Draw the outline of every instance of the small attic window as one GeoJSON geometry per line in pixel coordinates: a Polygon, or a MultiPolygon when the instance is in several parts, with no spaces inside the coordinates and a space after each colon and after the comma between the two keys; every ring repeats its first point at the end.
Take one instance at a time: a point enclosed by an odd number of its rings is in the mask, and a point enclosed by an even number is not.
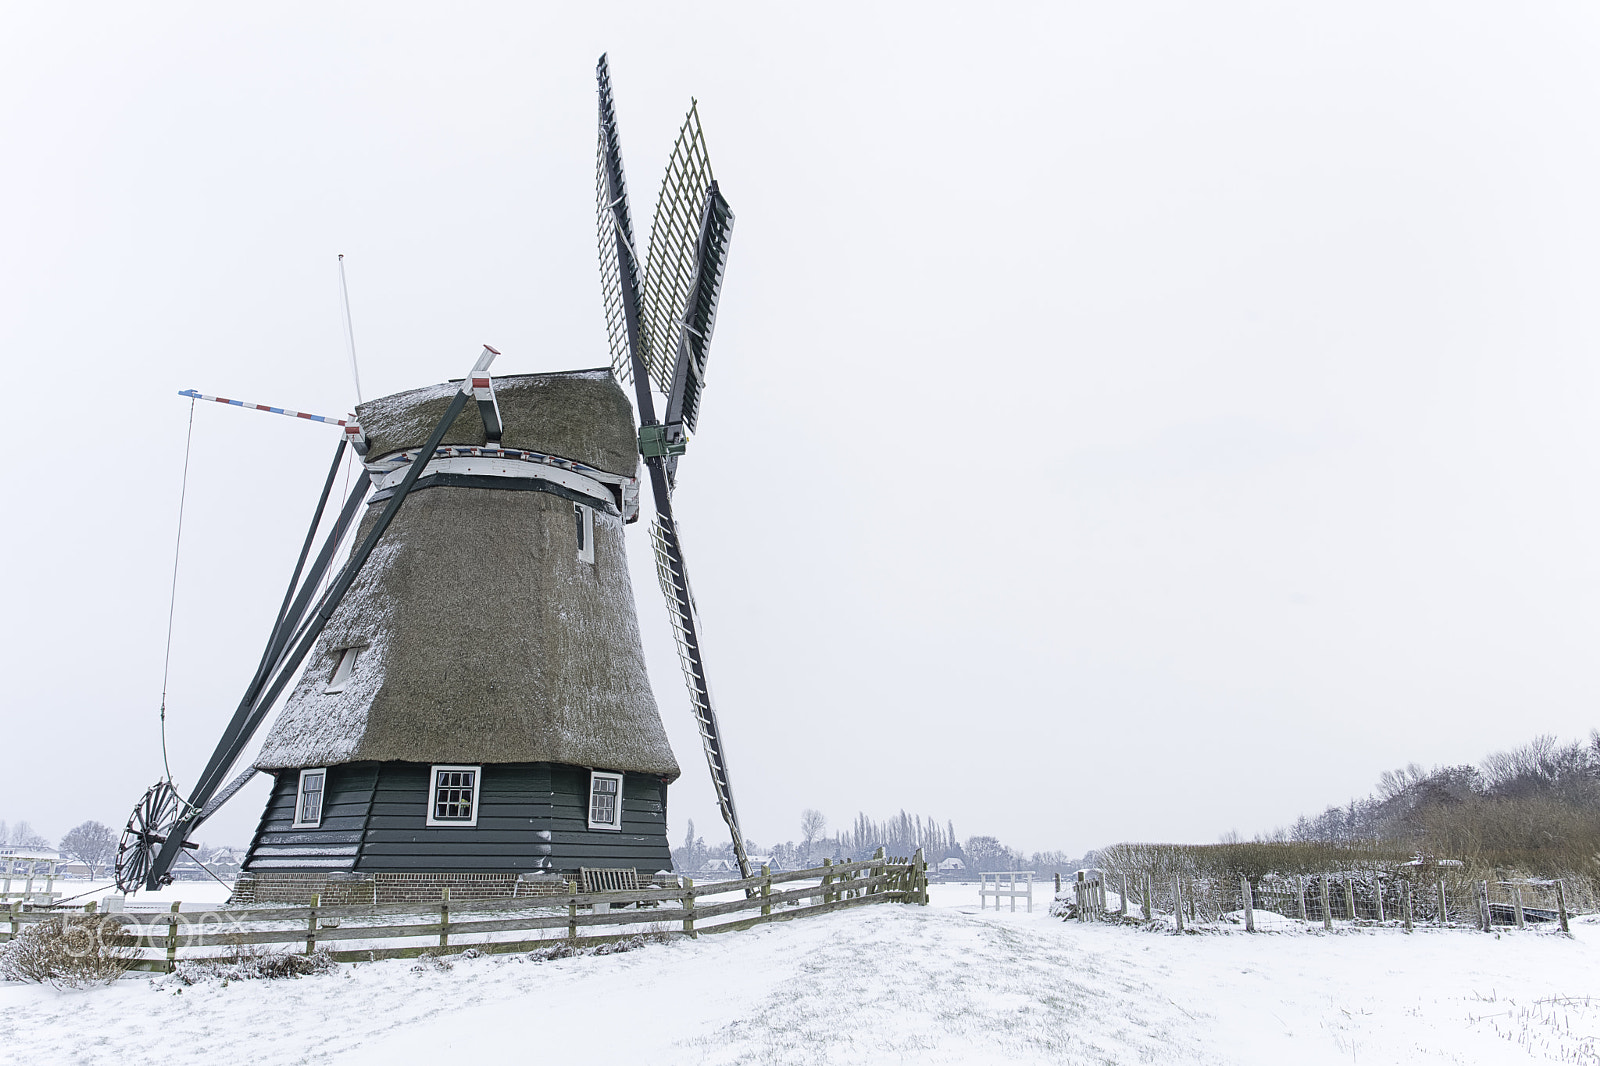
{"type": "Polygon", "coordinates": [[[620,831],[621,797],[623,774],[594,771],[591,775],[589,829],[620,831]]]}
{"type": "Polygon", "coordinates": [[[315,828],[321,825],[326,774],[326,768],[302,769],[299,778],[296,811],[292,828],[315,828]]]}
{"type": "Polygon", "coordinates": [[[578,559],[592,564],[595,560],[594,541],[594,513],[592,508],[581,504],[574,504],[578,559]]]}
{"type": "Polygon", "coordinates": [[[350,677],[360,650],[356,647],[350,647],[341,650],[334,672],[329,683],[325,689],[325,693],[338,693],[343,691],[350,677]]]}

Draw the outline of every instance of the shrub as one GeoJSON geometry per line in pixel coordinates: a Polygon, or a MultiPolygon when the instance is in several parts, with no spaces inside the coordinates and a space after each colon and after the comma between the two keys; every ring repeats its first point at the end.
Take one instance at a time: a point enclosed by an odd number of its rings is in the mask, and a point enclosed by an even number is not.
{"type": "Polygon", "coordinates": [[[137,957],[137,939],[125,931],[117,918],[97,915],[59,915],[27,928],[16,938],[0,949],[0,979],[46,983],[59,987],[81,987],[112,982],[122,975],[137,957]]]}
{"type": "Polygon", "coordinates": [[[310,955],[267,951],[242,951],[232,959],[179,962],[172,976],[181,984],[192,985],[216,981],[226,984],[236,980],[283,979],[332,972],[338,967],[330,954],[320,950],[310,955]]]}

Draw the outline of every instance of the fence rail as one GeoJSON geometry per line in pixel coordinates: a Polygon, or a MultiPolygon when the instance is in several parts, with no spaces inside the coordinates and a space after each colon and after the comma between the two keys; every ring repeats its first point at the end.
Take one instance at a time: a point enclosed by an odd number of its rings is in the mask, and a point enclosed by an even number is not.
{"type": "MultiPolygon", "coordinates": [[[[609,892],[580,892],[574,882],[565,896],[451,902],[447,887],[436,904],[408,903],[328,906],[292,907],[257,906],[182,912],[179,902],[166,912],[112,912],[102,915],[135,939],[140,955],[131,969],[171,972],[179,962],[225,962],[262,948],[296,945],[308,954],[321,949],[339,961],[363,961],[474,949],[487,953],[527,951],[561,941],[586,946],[648,933],[691,937],[885,902],[927,904],[927,868],[921,851],[909,858],[890,858],[881,850],[871,859],[826,864],[809,870],[774,873],[764,866],[760,875],[733,881],[700,883],[684,877],[678,887],[655,887],[609,892]],[[774,892],[774,885],[795,886],[774,892]]],[[[6,941],[15,938],[30,924],[50,921],[77,908],[31,909],[17,903],[0,912],[0,922],[8,922],[6,941]]]]}

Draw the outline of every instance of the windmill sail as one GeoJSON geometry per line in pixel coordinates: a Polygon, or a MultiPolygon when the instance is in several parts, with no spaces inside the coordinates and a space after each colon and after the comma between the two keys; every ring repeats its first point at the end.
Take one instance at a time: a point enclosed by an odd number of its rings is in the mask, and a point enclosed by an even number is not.
{"type": "Polygon", "coordinates": [[[597,151],[597,212],[599,254],[608,333],[614,371],[622,382],[632,381],[636,357],[648,368],[649,362],[644,346],[649,342],[640,325],[641,265],[634,240],[607,60],[602,56],[596,69],[599,86],[599,131],[597,151]]]}
{"type": "Polygon", "coordinates": [[[669,425],[681,422],[691,434],[696,428],[701,393],[704,387],[707,361],[734,218],[730,207],[713,180],[706,191],[696,243],[694,276],[682,308],[675,342],[676,358],[667,397],[665,420],[669,425]]]}
{"type": "MultiPolygon", "coordinates": [[[[656,415],[651,380],[670,395],[677,359],[652,358],[652,352],[677,354],[679,346],[679,316],[695,286],[698,247],[706,193],[711,186],[711,173],[696,108],[692,106],[672,155],[653,226],[643,308],[639,305],[639,270],[629,217],[607,60],[602,55],[596,71],[600,89],[599,116],[602,280],[615,279],[616,303],[620,305],[640,423],[640,450],[648,466],[657,520],[652,532],[660,579],[675,630],[680,658],[717,798],[743,877],[752,873],[735,810],[718,725],[710,697],[688,581],[672,511],[668,453],[674,449],[656,415]],[[608,215],[613,237],[605,236],[608,215]]],[[[608,329],[617,344],[610,311],[613,289],[607,289],[608,329]]]]}
{"type": "Polygon", "coordinates": [[[692,103],[670,156],[653,219],[644,288],[644,314],[649,328],[645,359],[656,388],[665,395],[671,391],[678,344],[679,318],[695,279],[698,240],[700,235],[703,205],[713,177],[696,104],[692,103]]]}

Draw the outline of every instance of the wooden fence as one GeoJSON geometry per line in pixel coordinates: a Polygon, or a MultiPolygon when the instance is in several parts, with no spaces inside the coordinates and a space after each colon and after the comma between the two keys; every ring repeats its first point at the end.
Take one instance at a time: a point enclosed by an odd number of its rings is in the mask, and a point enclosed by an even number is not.
{"type": "MultiPolygon", "coordinates": [[[[227,962],[253,952],[281,950],[325,951],[338,961],[365,961],[457,952],[472,948],[488,953],[529,951],[561,942],[583,947],[648,934],[695,937],[870,904],[897,902],[927,905],[927,868],[921,851],[909,859],[885,857],[881,850],[873,858],[775,874],[766,867],[754,878],[698,884],[686,877],[676,886],[583,893],[571,882],[567,896],[451,902],[446,888],[437,904],[404,903],[369,905],[290,907],[265,906],[185,912],[176,901],[167,912],[106,913],[137,938],[141,956],[132,969],[171,972],[179,962],[227,962]]],[[[6,940],[17,937],[26,926],[80,910],[62,908],[25,910],[15,903],[0,918],[10,922],[6,940]]]]}

